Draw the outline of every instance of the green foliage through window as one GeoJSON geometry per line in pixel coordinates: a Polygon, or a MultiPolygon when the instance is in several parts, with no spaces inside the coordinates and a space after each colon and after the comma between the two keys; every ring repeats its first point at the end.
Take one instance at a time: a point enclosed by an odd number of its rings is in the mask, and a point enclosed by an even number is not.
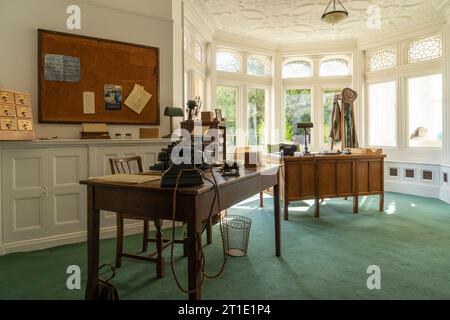
{"type": "Polygon", "coordinates": [[[263,145],[265,142],[264,136],[265,124],[265,108],[266,90],[264,89],[250,88],[248,95],[248,144],[251,146],[256,146],[263,145]]]}
{"type": "Polygon", "coordinates": [[[217,86],[217,108],[222,110],[222,117],[226,119],[227,125],[227,145],[232,146],[236,146],[236,113],[237,101],[238,89],[233,87],[217,86]]]}
{"type": "Polygon", "coordinates": [[[291,142],[293,135],[303,134],[297,128],[297,123],[307,122],[311,122],[311,89],[290,89],[285,91],[285,116],[286,140],[291,142]]]}

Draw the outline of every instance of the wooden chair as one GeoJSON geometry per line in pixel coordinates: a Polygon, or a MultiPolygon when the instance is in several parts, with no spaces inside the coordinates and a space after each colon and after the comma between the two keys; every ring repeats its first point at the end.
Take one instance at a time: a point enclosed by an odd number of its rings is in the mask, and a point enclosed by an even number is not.
{"type": "MultiPolygon", "coordinates": [[[[120,268],[122,264],[122,259],[123,257],[147,261],[155,262],[157,266],[157,274],[158,278],[162,278],[164,275],[164,260],[162,256],[163,249],[172,244],[171,240],[163,239],[161,230],[162,226],[162,219],[155,219],[122,213],[117,213],[117,235],[116,258],[116,267],[120,268]],[[156,247],[157,251],[147,256],[140,256],[123,252],[124,228],[124,219],[143,220],[143,233],[142,248],[143,252],[147,252],[149,242],[156,243],[156,247]],[[149,238],[149,224],[150,220],[154,222],[156,229],[156,238],[149,238]]],[[[113,174],[134,174],[143,172],[142,158],[138,156],[134,157],[117,159],[110,159],[111,170],[113,174]]],[[[184,240],[176,240],[175,243],[184,243],[184,240]]],[[[186,256],[186,247],[184,252],[186,256]]]]}

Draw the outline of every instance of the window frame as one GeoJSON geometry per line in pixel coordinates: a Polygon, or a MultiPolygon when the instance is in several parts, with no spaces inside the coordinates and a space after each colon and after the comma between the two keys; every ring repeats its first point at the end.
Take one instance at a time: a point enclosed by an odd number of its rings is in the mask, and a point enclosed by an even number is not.
{"type": "MultiPolygon", "coordinates": [[[[445,148],[445,124],[443,124],[444,135],[442,148],[436,147],[414,147],[409,145],[409,114],[408,91],[408,79],[418,77],[436,74],[445,74],[444,53],[440,58],[414,63],[408,63],[408,51],[410,44],[420,40],[435,36],[440,36],[443,40],[441,31],[435,31],[427,34],[400,40],[384,46],[368,48],[364,51],[365,59],[365,67],[363,80],[364,84],[364,102],[363,109],[364,145],[369,145],[369,142],[367,130],[368,126],[368,89],[367,84],[379,82],[386,82],[395,78],[397,82],[397,148],[383,147],[386,149],[388,156],[402,161],[412,159],[434,163],[440,163],[443,159],[445,148]],[[370,52],[389,47],[393,48],[397,48],[397,65],[394,67],[371,72],[369,71],[367,58],[370,52]]],[[[444,120],[445,104],[445,86],[443,92],[443,113],[441,116],[444,120]]]]}
{"type": "Polygon", "coordinates": [[[394,68],[398,67],[400,63],[400,51],[398,47],[399,46],[394,46],[390,45],[392,46],[386,46],[373,49],[366,52],[365,59],[365,68],[367,71],[367,73],[370,73],[385,72],[394,68]],[[393,66],[381,68],[382,69],[371,70],[371,63],[370,59],[377,53],[386,50],[390,50],[394,51],[395,55],[395,59],[394,64],[393,66]]]}
{"type": "MultiPolygon", "coordinates": [[[[286,140],[286,92],[289,90],[311,90],[311,121],[315,123],[315,115],[317,114],[315,104],[316,97],[315,93],[316,91],[314,85],[301,85],[289,84],[291,85],[283,86],[282,91],[283,89],[282,96],[282,107],[281,118],[282,122],[281,129],[281,140],[284,141],[286,140]]],[[[316,147],[315,141],[317,134],[317,128],[316,127],[311,130],[311,143],[309,143],[310,147],[312,148],[316,147]]]]}
{"type": "Polygon", "coordinates": [[[315,77],[315,64],[313,59],[305,57],[300,56],[296,56],[294,57],[288,57],[283,59],[281,70],[281,76],[283,80],[302,79],[310,79],[315,77]],[[285,66],[291,63],[298,62],[305,62],[309,63],[311,70],[310,76],[298,77],[285,77],[284,74],[284,70],[285,66]]]}
{"type": "Polygon", "coordinates": [[[416,150],[419,152],[434,151],[438,150],[443,151],[444,147],[445,140],[443,136],[442,143],[441,147],[423,146],[411,146],[410,141],[410,132],[409,117],[410,113],[409,96],[409,80],[411,79],[424,77],[436,75],[442,75],[442,113],[441,117],[442,121],[442,129],[444,135],[445,125],[444,118],[445,106],[444,101],[445,103],[444,95],[445,97],[445,81],[444,74],[443,70],[437,73],[435,69],[418,73],[412,73],[404,77],[404,85],[405,117],[404,121],[405,135],[404,144],[407,149],[411,151],[416,150]]]}
{"type": "Polygon", "coordinates": [[[397,150],[401,143],[401,126],[399,125],[400,113],[400,103],[399,88],[401,79],[394,77],[388,77],[384,78],[370,81],[366,81],[365,86],[365,104],[366,106],[364,114],[365,114],[365,139],[365,143],[368,147],[377,148],[382,148],[386,150],[397,150]],[[369,98],[370,100],[369,92],[369,86],[379,84],[387,83],[390,82],[394,82],[396,87],[396,103],[395,107],[396,109],[394,114],[396,125],[395,136],[396,146],[388,146],[374,145],[370,144],[370,131],[369,106],[369,98]]]}
{"type": "Polygon", "coordinates": [[[257,78],[271,77],[273,73],[271,65],[271,60],[269,57],[257,54],[249,53],[251,54],[247,54],[246,61],[246,67],[247,75],[251,77],[259,77],[257,78]],[[248,66],[249,64],[249,60],[252,59],[256,59],[261,60],[264,64],[264,75],[259,75],[251,74],[250,75],[248,66]]]}
{"type": "Polygon", "coordinates": [[[243,55],[239,51],[225,48],[218,48],[215,53],[216,57],[216,62],[215,66],[214,66],[217,73],[234,74],[243,74],[244,72],[244,61],[243,55]],[[221,53],[226,53],[230,54],[235,57],[238,62],[239,60],[239,70],[235,71],[231,71],[219,70],[218,67],[217,60],[217,56],[221,53]]]}
{"type": "Polygon", "coordinates": [[[432,34],[429,34],[425,36],[420,37],[416,37],[404,42],[404,59],[406,65],[410,65],[425,64],[442,59],[443,59],[444,55],[444,43],[443,34],[441,33],[436,33],[432,34]],[[409,53],[411,46],[415,43],[428,39],[433,38],[437,38],[435,37],[440,38],[441,42],[441,56],[439,57],[414,62],[410,62],[409,57],[409,53]]]}
{"type": "Polygon", "coordinates": [[[323,78],[330,78],[347,77],[352,75],[353,73],[353,64],[351,58],[345,55],[327,55],[322,58],[321,58],[319,63],[318,66],[318,77],[323,78]],[[349,71],[348,70],[348,74],[344,75],[323,75],[321,74],[322,64],[328,61],[335,60],[339,60],[344,60],[347,62],[349,71]]]}

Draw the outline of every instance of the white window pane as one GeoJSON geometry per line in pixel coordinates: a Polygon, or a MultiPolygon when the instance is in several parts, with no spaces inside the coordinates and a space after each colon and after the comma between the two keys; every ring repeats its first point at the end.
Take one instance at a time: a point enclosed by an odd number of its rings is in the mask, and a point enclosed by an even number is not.
{"type": "Polygon", "coordinates": [[[257,58],[249,58],[248,61],[248,74],[250,75],[261,76],[265,76],[266,74],[266,64],[264,60],[257,58]]]}
{"type": "Polygon", "coordinates": [[[288,63],[283,66],[283,78],[294,78],[311,77],[312,75],[312,68],[310,63],[306,61],[294,61],[288,63]]]}
{"type": "Polygon", "coordinates": [[[442,74],[434,75],[408,79],[409,135],[410,133],[410,146],[415,147],[442,147],[443,131],[442,115],[443,111],[442,100],[442,74]]]}
{"type": "Polygon", "coordinates": [[[312,117],[311,116],[311,89],[290,89],[285,91],[285,118],[286,140],[291,141],[294,136],[298,134],[302,134],[297,128],[297,123],[307,122],[311,122],[312,117]]]}
{"type": "Polygon", "coordinates": [[[393,67],[396,65],[396,51],[392,49],[384,49],[376,52],[371,55],[369,59],[369,70],[372,71],[380,70],[393,67]]]}
{"type": "Polygon", "coordinates": [[[408,62],[413,63],[430,60],[442,57],[442,41],[440,37],[436,36],[417,41],[411,44],[408,50],[408,62]]]}
{"type": "Polygon", "coordinates": [[[234,72],[240,72],[241,70],[241,63],[239,58],[234,54],[229,52],[221,51],[222,52],[218,52],[216,57],[217,61],[217,71],[234,72]]]}
{"type": "Polygon", "coordinates": [[[195,81],[195,88],[194,86],[195,95],[196,97],[200,97],[204,102],[205,98],[204,94],[205,90],[205,83],[202,79],[196,78],[195,81]]]}
{"type": "Polygon", "coordinates": [[[217,86],[217,108],[222,110],[222,117],[225,118],[227,125],[227,146],[236,146],[236,115],[237,105],[238,89],[234,87],[217,86]]]}
{"type": "Polygon", "coordinates": [[[350,74],[350,69],[348,61],[344,59],[336,58],[337,59],[333,59],[327,60],[321,63],[320,70],[320,76],[346,76],[350,74]]]}
{"type": "Polygon", "coordinates": [[[396,136],[397,128],[397,102],[396,81],[382,83],[369,85],[368,91],[369,99],[368,113],[369,137],[369,146],[380,146],[393,147],[397,146],[396,136]]]}
{"type": "Polygon", "coordinates": [[[265,144],[265,115],[266,93],[265,89],[250,88],[248,95],[248,146],[260,146],[265,144]]]}
{"type": "Polygon", "coordinates": [[[323,126],[324,132],[323,131],[324,137],[324,144],[330,144],[330,136],[332,125],[332,114],[334,103],[334,96],[338,94],[342,94],[343,90],[344,89],[325,89],[323,95],[324,118],[324,122],[323,126]]]}

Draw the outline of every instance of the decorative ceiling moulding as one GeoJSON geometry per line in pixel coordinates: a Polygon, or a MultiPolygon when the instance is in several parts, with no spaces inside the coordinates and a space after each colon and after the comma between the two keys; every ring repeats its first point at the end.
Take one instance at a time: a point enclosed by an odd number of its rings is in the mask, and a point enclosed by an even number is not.
{"type": "Polygon", "coordinates": [[[217,26],[212,18],[205,14],[202,14],[200,8],[196,7],[192,5],[191,1],[184,1],[184,17],[189,23],[194,30],[198,33],[202,35],[207,42],[213,42],[217,26]]]}
{"type": "Polygon", "coordinates": [[[297,44],[280,45],[278,49],[281,54],[286,55],[295,55],[300,53],[303,54],[326,54],[330,53],[337,54],[344,54],[349,52],[353,52],[357,47],[357,43],[356,39],[346,39],[348,40],[331,41],[327,41],[305,42],[297,44]]]}
{"type": "Polygon", "coordinates": [[[425,22],[400,29],[396,31],[392,31],[388,33],[383,33],[381,32],[376,34],[371,37],[367,37],[358,39],[358,48],[362,50],[368,50],[379,47],[383,46],[387,46],[393,43],[400,41],[406,40],[410,38],[415,38],[425,36],[431,33],[437,33],[442,32],[445,26],[446,22],[445,18],[442,17],[433,21],[425,22]]]}
{"type": "Polygon", "coordinates": [[[253,38],[249,38],[221,31],[217,31],[214,38],[215,41],[218,46],[224,46],[232,48],[236,48],[237,47],[245,51],[253,52],[266,55],[272,55],[278,51],[279,49],[278,45],[274,43],[257,40],[253,38]]]}
{"type": "Polygon", "coordinates": [[[382,30],[384,34],[426,21],[435,21],[442,17],[447,0],[340,0],[349,13],[349,18],[339,24],[332,26],[322,21],[321,17],[329,0],[279,0],[273,1],[237,0],[189,0],[195,5],[201,6],[208,11],[220,30],[242,36],[250,37],[280,44],[289,44],[333,39],[337,40],[346,39],[364,38],[378,32],[368,28],[366,23],[368,18],[367,10],[372,5],[378,5],[381,10],[381,20],[382,30]]]}
{"type": "Polygon", "coordinates": [[[171,15],[171,11],[167,10],[164,15],[160,15],[154,13],[154,11],[150,6],[148,12],[142,10],[142,8],[130,8],[130,2],[125,2],[126,6],[124,7],[117,5],[111,4],[111,1],[107,0],[76,0],[76,2],[83,4],[117,11],[130,14],[152,19],[152,20],[156,20],[164,22],[173,23],[173,20],[171,15]],[[168,16],[170,11],[170,17],[168,16]],[[167,12],[167,18],[165,15],[167,12]]]}

